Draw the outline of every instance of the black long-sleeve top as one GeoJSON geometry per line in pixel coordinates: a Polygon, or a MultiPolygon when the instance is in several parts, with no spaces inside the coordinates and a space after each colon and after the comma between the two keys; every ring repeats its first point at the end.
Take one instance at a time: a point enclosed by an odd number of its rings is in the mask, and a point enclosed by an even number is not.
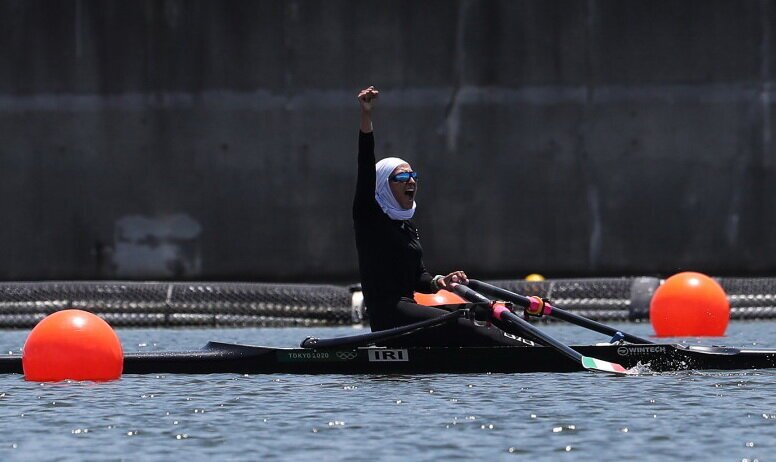
{"type": "Polygon", "coordinates": [[[415,291],[426,293],[433,292],[431,285],[432,275],[425,269],[422,258],[422,249],[416,225],[410,220],[393,220],[385,214],[375,199],[375,185],[376,177],[373,133],[360,132],[359,139],[358,166],[358,175],[353,208],[353,215],[361,281],[366,305],[373,324],[386,328],[394,326],[392,313],[401,297],[412,298],[415,291]]]}

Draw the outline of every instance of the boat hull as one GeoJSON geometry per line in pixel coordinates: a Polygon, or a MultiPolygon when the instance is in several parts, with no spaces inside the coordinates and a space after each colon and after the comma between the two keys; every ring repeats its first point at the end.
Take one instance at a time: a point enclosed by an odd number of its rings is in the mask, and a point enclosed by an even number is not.
{"type": "MultiPolygon", "coordinates": [[[[125,355],[124,374],[199,374],[222,373],[257,374],[281,373],[294,374],[415,374],[438,373],[487,373],[574,372],[585,370],[579,365],[548,347],[508,347],[352,348],[323,349],[277,348],[210,342],[201,350],[179,352],[129,353],[125,355]]],[[[572,346],[581,354],[620,364],[628,369],[640,364],[655,372],[690,370],[727,370],[776,368],[776,350],[752,350],[718,347],[700,347],[671,344],[651,344],[644,345],[572,346]]],[[[0,373],[22,373],[21,357],[17,355],[2,355],[0,359],[0,373]]]]}

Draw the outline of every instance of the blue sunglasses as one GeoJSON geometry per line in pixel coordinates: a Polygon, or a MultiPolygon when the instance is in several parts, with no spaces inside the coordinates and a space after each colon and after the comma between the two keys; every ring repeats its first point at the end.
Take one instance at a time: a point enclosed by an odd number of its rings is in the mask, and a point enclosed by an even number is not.
{"type": "Polygon", "coordinates": [[[418,173],[413,171],[414,172],[404,172],[398,173],[389,177],[389,180],[393,182],[407,182],[411,179],[418,179],[418,173]]]}

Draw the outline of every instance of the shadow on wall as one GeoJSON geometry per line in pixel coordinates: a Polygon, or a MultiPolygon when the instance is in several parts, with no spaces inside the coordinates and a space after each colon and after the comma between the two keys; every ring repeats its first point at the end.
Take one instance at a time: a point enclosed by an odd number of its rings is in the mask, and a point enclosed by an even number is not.
{"type": "Polygon", "coordinates": [[[149,217],[138,215],[131,215],[120,218],[115,224],[114,237],[114,246],[111,257],[113,276],[119,278],[183,278],[201,275],[202,265],[199,239],[202,231],[202,225],[186,214],[174,214],[161,217],[149,217]]]}

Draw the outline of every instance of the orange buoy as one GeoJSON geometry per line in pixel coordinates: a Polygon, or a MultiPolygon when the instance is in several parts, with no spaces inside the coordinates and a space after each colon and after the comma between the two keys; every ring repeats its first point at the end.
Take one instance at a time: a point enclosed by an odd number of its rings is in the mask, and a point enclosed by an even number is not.
{"type": "Polygon", "coordinates": [[[456,294],[443,289],[434,294],[415,293],[414,296],[415,301],[419,304],[427,306],[432,306],[450,304],[454,304],[467,303],[467,301],[456,294]]]}
{"type": "Polygon", "coordinates": [[[523,278],[527,281],[536,282],[544,281],[545,279],[546,278],[542,275],[537,273],[533,273],[528,275],[523,278]]]}
{"type": "Polygon", "coordinates": [[[118,337],[108,323],[92,313],[80,310],[63,310],[50,315],[39,322],[29,334],[23,348],[22,363],[26,380],[45,382],[69,379],[76,380],[105,381],[117,379],[121,376],[123,369],[123,351],[118,337]]]}
{"type": "Polygon", "coordinates": [[[655,292],[650,304],[650,321],[658,337],[684,336],[723,336],[729,321],[730,311],[729,304],[726,294],[720,285],[710,277],[696,272],[682,272],[668,278],[655,292]]]}

